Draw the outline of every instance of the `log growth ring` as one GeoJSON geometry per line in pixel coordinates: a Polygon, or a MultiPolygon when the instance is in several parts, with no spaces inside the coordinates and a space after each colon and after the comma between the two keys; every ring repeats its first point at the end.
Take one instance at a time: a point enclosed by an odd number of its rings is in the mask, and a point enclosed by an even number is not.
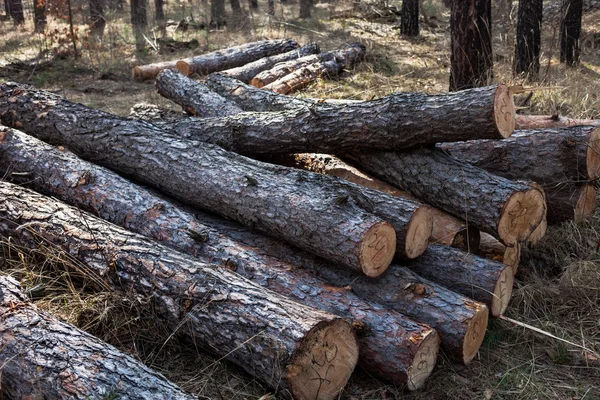
{"type": "Polygon", "coordinates": [[[412,363],[408,370],[408,379],[407,386],[408,390],[413,391],[422,387],[427,379],[431,374],[436,363],[440,345],[440,338],[438,332],[432,329],[427,336],[422,341],[420,346],[415,355],[412,363]]]}
{"type": "Polygon", "coordinates": [[[381,222],[372,226],[365,234],[362,241],[360,251],[360,266],[363,273],[370,277],[377,277],[387,270],[393,259],[396,249],[396,233],[392,225],[386,222],[381,222]]]}
{"type": "Polygon", "coordinates": [[[574,216],[574,221],[578,223],[591,216],[595,208],[596,208],[597,192],[593,184],[585,184],[583,188],[579,191],[580,195],[576,205],[574,216]]]}
{"type": "Polygon", "coordinates": [[[497,317],[503,314],[506,309],[511,298],[514,280],[513,270],[511,266],[508,266],[501,272],[494,290],[490,311],[493,317],[497,317]]]}
{"type": "Polygon", "coordinates": [[[514,193],[504,204],[497,227],[498,236],[505,245],[509,246],[521,241],[527,240],[536,227],[541,223],[546,211],[546,206],[544,196],[539,190],[533,188],[529,190],[514,193]]]}
{"type": "MultiPolygon", "coordinates": [[[[465,365],[471,362],[477,353],[483,341],[487,328],[489,312],[488,308],[484,305],[479,305],[479,309],[474,314],[468,324],[467,330],[464,336],[463,347],[463,361],[465,365]]],[[[473,307],[477,307],[478,303],[474,303],[473,307]]]]}
{"type": "Polygon", "coordinates": [[[588,177],[593,180],[599,178],[600,178],[600,127],[590,132],[589,136],[588,145],[586,156],[586,164],[588,177]]]}
{"type": "Polygon", "coordinates": [[[433,217],[432,213],[428,207],[419,207],[413,214],[406,229],[405,255],[410,259],[413,259],[418,257],[424,253],[427,247],[433,231],[433,217]]]}
{"type": "Polygon", "coordinates": [[[496,125],[500,134],[503,138],[508,138],[514,132],[516,124],[516,113],[514,103],[509,88],[505,85],[499,85],[494,96],[494,109],[496,125]]]}

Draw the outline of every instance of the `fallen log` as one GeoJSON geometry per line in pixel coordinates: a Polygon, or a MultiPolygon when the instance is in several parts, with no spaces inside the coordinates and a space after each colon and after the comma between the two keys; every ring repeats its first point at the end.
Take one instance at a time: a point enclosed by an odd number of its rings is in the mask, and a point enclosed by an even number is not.
{"type": "Polygon", "coordinates": [[[256,75],[275,66],[276,64],[293,60],[306,56],[319,53],[320,51],[318,44],[314,43],[310,43],[306,45],[294,50],[284,53],[262,58],[253,62],[246,64],[242,66],[222,71],[220,72],[234,79],[240,80],[245,83],[249,83],[256,75]]]}
{"type": "Polygon", "coordinates": [[[298,43],[290,39],[283,39],[279,40],[254,42],[232,47],[190,58],[137,66],[132,69],[132,78],[138,81],[143,81],[155,78],[163,69],[172,69],[176,68],[181,71],[184,75],[188,76],[195,72],[205,74],[237,67],[264,57],[289,51],[298,47],[298,43]]]}
{"type": "Polygon", "coordinates": [[[254,376],[296,399],[333,399],[345,385],[357,361],[358,347],[353,330],[347,322],[331,314],[307,307],[265,290],[225,268],[206,264],[59,202],[14,185],[0,182],[0,234],[26,249],[51,245],[84,263],[93,274],[123,289],[155,300],[154,310],[167,320],[178,333],[190,335],[199,346],[233,362],[254,376]]]}
{"type": "Polygon", "coordinates": [[[299,47],[298,43],[290,39],[281,39],[277,40],[267,40],[249,43],[193,57],[183,59],[176,62],[176,67],[184,76],[189,76],[195,73],[204,75],[241,66],[260,59],[277,54],[284,53],[299,47]]]}
{"type": "Polygon", "coordinates": [[[419,276],[405,267],[392,265],[386,273],[376,278],[367,279],[339,268],[331,268],[319,270],[318,274],[328,281],[345,284],[361,297],[402,313],[418,321],[426,323],[436,329],[440,334],[442,346],[466,364],[470,362],[476,354],[483,340],[487,326],[488,316],[488,309],[484,304],[474,301],[427,280],[419,276]]]}
{"type": "MultiPolygon", "coordinates": [[[[313,253],[373,276],[383,273],[392,260],[396,247],[396,236],[393,226],[363,209],[358,203],[361,199],[352,185],[332,178],[263,163],[240,156],[209,144],[179,139],[147,122],[119,117],[70,102],[56,95],[17,84],[5,83],[0,86],[0,117],[3,124],[18,128],[43,140],[64,145],[84,158],[131,176],[153,186],[185,203],[215,212],[283,239],[313,253]]],[[[429,233],[422,225],[422,218],[426,224],[429,213],[421,211],[416,215],[417,207],[411,202],[399,217],[408,238],[399,249],[410,257],[418,256],[424,251],[429,233]]],[[[403,211],[397,210],[383,210],[382,214],[403,211]]],[[[369,203],[371,209],[377,208],[369,203]]]]}
{"type": "Polygon", "coordinates": [[[476,254],[482,257],[501,262],[511,267],[514,275],[517,273],[520,262],[521,256],[521,248],[522,244],[520,242],[508,247],[504,245],[491,235],[482,232],[481,237],[480,246],[476,254]]]}
{"type": "Polygon", "coordinates": [[[522,131],[517,132],[506,140],[494,142],[486,140],[464,142],[452,144],[440,144],[439,147],[459,159],[498,175],[511,179],[528,179],[536,182],[544,189],[548,206],[547,218],[550,223],[557,223],[569,219],[580,220],[590,215],[595,206],[596,190],[587,182],[600,178],[600,128],[585,126],[576,127],[522,131]]]}
{"type": "Polygon", "coordinates": [[[151,398],[189,400],[197,398],[184,392],[160,374],[152,370],[133,358],[110,345],[72,325],[62,322],[55,317],[31,304],[21,290],[19,283],[12,278],[0,275],[0,360],[2,372],[0,379],[0,393],[10,399],[75,399],[82,400],[109,396],[130,400],[145,400],[151,398]]]}
{"type": "MultiPolygon", "coordinates": [[[[301,153],[285,156],[270,157],[269,161],[310,171],[338,177],[363,186],[409,200],[420,202],[409,193],[401,190],[379,179],[365,173],[350,165],[333,155],[313,153],[301,153]]],[[[479,245],[480,235],[479,230],[461,220],[446,213],[434,207],[428,206],[431,212],[433,223],[430,243],[440,244],[450,246],[468,251],[476,251],[479,245]]]]}
{"type": "Polygon", "coordinates": [[[483,303],[489,308],[491,315],[496,316],[502,315],[506,309],[512,294],[513,280],[513,271],[511,266],[484,258],[445,246],[431,245],[422,256],[407,263],[411,270],[423,277],[451,290],[483,303]]]}
{"type": "Polygon", "coordinates": [[[543,193],[528,183],[508,180],[457,160],[438,149],[420,149],[409,153],[389,152],[367,153],[353,153],[349,157],[363,168],[384,180],[409,191],[416,197],[459,218],[463,218],[481,231],[487,232],[508,246],[527,239],[542,220],[546,211],[543,193]]]}
{"type": "MultiPolygon", "coordinates": [[[[290,253],[298,253],[294,260],[302,265],[304,259],[313,260],[313,256],[303,253],[276,239],[265,237],[236,223],[200,211],[187,209],[134,184],[111,171],[80,159],[72,153],[56,148],[18,131],[0,127],[0,172],[5,178],[66,202],[123,227],[209,262],[224,265],[265,288],[286,296],[300,303],[352,319],[354,326],[358,328],[360,349],[359,364],[373,375],[399,385],[405,385],[411,390],[420,388],[433,369],[439,345],[439,337],[436,331],[427,326],[415,323],[398,313],[384,309],[377,304],[362,300],[348,290],[329,286],[304,269],[271,256],[263,250],[270,247],[288,248],[290,253]]],[[[327,268],[326,263],[322,262],[321,268],[327,268]]]]}
{"type": "Polygon", "coordinates": [[[212,117],[234,115],[243,111],[227,100],[216,94],[205,86],[183,75],[175,70],[162,70],[156,77],[155,87],[160,95],[172,101],[181,106],[184,111],[189,115],[205,117],[212,117]]]}
{"type": "Polygon", "coordinates": [[[600,120],[590,119],[573,119],[557,115],[526,115],[516,114],[516,129],[521,130],[540,129],[553,128],[570,127],[580,125],[600,126],[600,120]]]}

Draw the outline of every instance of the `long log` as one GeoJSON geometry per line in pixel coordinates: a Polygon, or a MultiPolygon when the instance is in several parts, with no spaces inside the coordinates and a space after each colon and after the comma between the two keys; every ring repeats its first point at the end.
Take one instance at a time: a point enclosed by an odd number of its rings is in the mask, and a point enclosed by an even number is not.
{"type": "Polygon", "coordinates": [[[491,315],[498,316],[504,313],[511,297],[513,284],[513,272],[511,266],[445,246],[431,245],[422,256],[407,263],[410,268],[419,275],[449,289],[483,303],[489,308],[491,315]]]}
{"type": "Polygon", "coordinates": [[[462,142],[453,144],[440,144],[439,147],[461,160],[498,175],[511,179],[527,179],[537,182],[545,190],[548,207],[548,222],[557,223],[569,219],[580,220],[590,215],[595,206],[595,189],[587,182],[600,178],[600,128],[587,126],[574,127],[537,130],[519,131],[506,140],[494,142],[486,140],[462,142]]]}
{"type": "Polygon", "coordinates": [[[350,157],[367,171],[410,192],[418,198],[459,218],[463,218],[480,230],[490,234],[509,246],[521,241],[527,240],[536,227],[541,223],[546,211],[544,195],[538,188],[524,182],[514,181],[489,173],[484,170],[457,160],[438,149],[422,149],[408,153],[390,152],[366,153],[353,153],[350,157]]]}
{"type": "Polygon", "coordinates": [[[0,275],[0,360],[2,371],[0,382],[0,393],[10,399],[16,400],[27,399],[73,399],[80,400],[107,397],[131,400],[163,399],[191,400],[196,398],[187,394],[160,374],[154,371],[110,345],[70,324],[62,322],[55,317],[31,304],[21,290],[19,283],[12,278],[0,275]]]}
{"type": "Polygon", "coordinates": [[[213,92],[205,86],[183,75],[175,70],[164,70],[157,75],[155,85],[158,93],[162,96],[174,102],[182,107],[185,112],[189,115],[204,117],[212,117],[234,115],[243,111],[240,108],[213,92]]]}
{"type": "Polygon", "coordinates": [[[600,126],[600,120],[590,119],[574,119],[556,115],[526,115],[516,114],[516,129],[521,130],[540,129],[553,128],[570,127],[580,125],[600,126]]]}
{"type": "Polygon", "coordinates": [[[258,74],[249,82],[243,82],[245,83],[249,83],[253,86],[261,88],[299,69],[318,62],[332,61],[333,57],[332,51],[318,54],[305,56],[298,59],[280,63],[267,70],[263,71],[258,74]]]}
{"type": "MultiPolygon", "coordinates": [[[[119,117],[70,102],[56,95],[17,84],[5,83],[0,86],[0,118],[5,125],[19,128],[43,140],[64,145],[84,158],[127,174],[155,187],[185,203],[215,212],[288,241],[304,249],[372,276],[382,273],[392,260],[396,246],[396,235],[392,226],[359,206],[359,202],[365,202],[370,209],[378,208],[363,200],[363,192],[357,193],[355,185],[324,176],[258,162],[205,143],[183,140],[146,122],[119,117]]],[[[430,232],[422,226],[430,215],[424,210],[416,214],[418,207],[411,202],[399,217],[407,233],[406,243],[399,246],[401,253],[408,249],[407,256],[416,257],[423,252],[430,232]]],[[[398,213],[403,210],[384,210],[380,213],[398,213]]]]}
{"type": "Polygon", "coordinates": [[[321,51],[317,43],[310,43],[309,44],[285,53],[275,55],[268,57],[264,57],[260,59],[242,66],[222,71],[220,72],[234,79],[240,80],[245,83],[249,83],[258,74],[273,67],[277,64],[297,59],[306,56],[319,53],[321,51]]]}
{"type": "Polygon", "coordinates": [[[176,62],[176,67],[184,76],[189,76],[195,73],[202,75],[206,75],[213,72],[225,70],[241,66],[259,59],[277,54],[284,53],[299,47],[298,43],[290,39],[279,39],[277,40],[267,40],[249,43],[193,57],[183,59],[176,62]]]}
{"type": "Polygon", "coordinates": [[[294,398],[303,399],[333,399],[344,386],[355,366],[358,356],[358,345],[353,330],[347,322],[331,314],[307,307],[265,290],[225,268],[206,264],[138,235],[115,226],[77,209],[12,184],[0,182],[0,234],[24,248],[36,248],[42,244],[50,244],[83,262],[96,275],[126,290],[154,299],[156,311],[166,319],[179,333],[191,336],[199,346],[235,363],[252,375],[294,398]]]}
{"type": "MultiPolygon", "coordinates": [[[[270,246],[294,249],[281,241],[263,236],[234,222],[195,210],[187,209],[134,184],[111,171],[80,159],[72,153],[56,148],[18,131],[0,127],[2,138],[0,142],[0,174],[13,182],[25,185],[39,192],[57,198],[139,234],[149,237],[208,262],[224,265],[263,287],[291,298],[300,303],[352,319],[354,325],[361,328],[359,364],[373,375],[399,385],[406,385],[411,390],[420,388],[433,369],[439,345],[439,337],[436,331],[427,326],[415,323],[398,313],[386,310],[377,304],[360,299],[350,291],[329,286],[304,269],[268,255],[264,249],[270,246]],[[248,243],[241,242],[238,237],[244,237],[248,243]]],[[[314,257],[299,252],[296,261],[314,257]]]]}

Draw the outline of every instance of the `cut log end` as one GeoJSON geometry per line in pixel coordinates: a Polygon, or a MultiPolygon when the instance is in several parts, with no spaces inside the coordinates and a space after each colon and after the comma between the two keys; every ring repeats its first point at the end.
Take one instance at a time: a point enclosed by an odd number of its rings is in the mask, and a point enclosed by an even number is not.
{"type": "Polygon", "coordinates": [[[538,189],[533,189],[522,192],[518,192],[512,195],[504,205],[498,224],[498,234],[501,241],[506,245],[511,245],[528,239],[536,227],[539,225],[545,214],[546,208],[543,194],[538,189]]]}
{"type": "Polygon", "coordinates": [[[360,252],[360,265],[364,274],[370,277],[375,277],[380,275],[388,268],[392,261],[396,250],[396,234],[392,225],[386,222],[379,222],[371,227],[365,235],[362,241],[360,252]]]}
{"type": "Polygon", "coordinates": [[[413,214],[407,226],[406,232],[405,253],[407,258],[412,259],[416,258],[423,254],[427,247],[433,230],[433,217],[429,207],[419,207],[413,214]]]}
{"type": "Polygon", "coordinates": [[[253,78],[250,83],[250,85],[255,87],[260,88],[264,87],[265,85],[261,79],[253,78]]]}
{"type": "Polygon", "coordinates": [[[493,317],[497,317],[503,314],[507,307],[511,297],[514,280],[513,270],[511,266],[507,266],[500,274],[495,288],[490,311],[493,317]]]}
{"type": "Polygon", "coordinates": [[[507,265],[511,267],[514,276],[518,269],[520,263],[521,253],[521,243],[517,243],[512,246],[505,249],[503,258],[502,262],[507,265]]]}
{"type": "Polygon", "coordinates": [[[508,87],[504,85],[499,85],[496,91],[494,101],[494,108],[496,124],[500,135],[504,138],[511,136],[515,129],[516,121],[516,113],[514,103],[508,87]]]}
{"type": "Polygon", "coordinates": [[[586,162],[588,177],[593,180],[600,177],[600,128],[596,128],[589,134],[588,149],[587,148],[586,162]]]}
{"type": "Polygon", "coordinates": [[[464,364],[470,363],[478,351],[483,341],[487,327],[489,311],[487,307],[478,303],[473,303],[473,307],[478,307],[478,310],[474,314],[470,321],[464,337],[463,348],[463,360],[464,364]]]}
{"type": "Polygon", "coordinates": [[[576,205],[574,216],[574,221],[578,223],[591,216],[596,206],[597,195],[597,191],[593,184],[587,184],[579,191],[580,195],[576,205]]]}
{"type": "Polygon", "coordinates": [[[478,250],[480,245],[481,236],[479,230],[471,226],[468,226],[458,231],[455,235],[450,246],[456,248],[463,250],[467,252],[474,252],[478,250]]]}
{"type": "Polygon", "coordinates": [[[328,323],[322,321],[312,329],[304,339],[298,351],[294,354],[292,362],[287,368],[286,377],[294,399],[334,399],[346,384],[357,362],[359,353],[357,339],[350,325],[342,319],[336,319],[328,323]]]}
{"type": "Polygon", "coordinates": [[[534,230],[529,239],[528,242],[531,247],[535,247],[539,242],[545,235],[547,230],[547,221],[546,217],[544,217],[536,229],[534,230]]]}
{"type": "Polygon", "coordinates": [[[179,60],[181,61],[177,61],[176,66],[177,70],[185,76],[190,76],[191,74],[191,67],[189,63],[183,60],[179,60]]]}
{"type": "Polygon", "coordinates": [[[413,391],[422,387],[426,380],[431,374],[436,363],[440,345],[440,338],[437,332],[433,328],[422,341],[414,357],[413,363],[408,370],[408,379],[407,386],[408,390],[413,391]]]}
{"type": "Polygon", "coordinates": [[[143,79],[143,73],[140,67],[138,66],[137,66],[132,69],[131,74],[132,78],[137,81],[142,81],[143,79]]]}

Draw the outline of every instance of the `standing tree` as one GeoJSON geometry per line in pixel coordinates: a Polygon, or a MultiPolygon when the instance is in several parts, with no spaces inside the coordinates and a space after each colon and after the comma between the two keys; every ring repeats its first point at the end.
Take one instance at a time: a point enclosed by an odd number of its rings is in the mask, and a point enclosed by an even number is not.
{"type": "Polygon", "coordinates": [[[487,85],[493,76],[493,64],[491,34],[491,0],[458,0],[451,3],[451,50],[450,91],[458,90],[487,85]]]}
{"type": "Polygon", "coordinates": [[[225,0],[211,0],[211,18],[210,25],[219,28],[226,24],[225,15],[225,0]]]}
{"type": "Polygon", "coordinates": [[[275,15],[275,4],[274,0],[268,0],[268,15],[275,15]]]}
{"type": "Polygon", "coordinates": [[[407,36],[419,36],[419,0],[402,0],[401,17],[401,34],[407,36]]]}
{"type": "Polygon", "coordinates": [[[300,7],[299,12],[299,18],[303,18],[303,19],[312,17],[311,16],[311,9],[313,4],[313,0],[299,0],[300,7]]]}
{"type": "Polygon", "coordinates": [[[23,11],[22,0],[6,0],[8,7],[8,12],[9,16],[13,19],[15,25],[20,25],[24,23],[24,15],[23,11]]]}
{"type": "Polygon", "coordinates": [[[93,36],[100,37],[100,39],[103,35],[106,23],[104,12],[104,0],[89,0],[90,18],[90,30],[93,36]]]}
{"type": "Polygon", "coordinates": [[[258,0],[249,0],[249,4],[252,9],[258,9],[259,5],[258,7],[258,0]]]}
{"type": "Polygon", "coordinates": [[[539,72],[540,64],[539,60],[541,45],[541,29],[543,9],[543,0],[519,0],[515,54],[513,69],[515,75],[524,73],[531,77],[536,77],[539,72]]]}
{"type": "Polygon", "coordinates": [[[47,23],[46,14],[46,0],[33,0],[34,12],[34,29],[36,33],[43,32],[45,28],[47,23]]]}
{"type": "Polygon", "coordinates": [[[164,0],[154,0],[155,10],[155,16],[154,18],[157,25],[161,33],[162,37],[166,36],[166,20],[164,12],[164,0]]]}
{"type": "Polygon", "coordinates": [[[144,42],[145,40],[144,35],[148,25],[147,12],[147,0],[131,0],[131,21],[135,37],[136,45],[136,50],[141,51],[145,47],[144,42]]]}
{"type": "Polygon", "coordinates": [[[560,61],[561,63],[565,62],[567,66],[572,66],[579,63],[580,57],[580,52],[579,41],[581,30],[583,6],[583,0],[564,0],[562,8],[562,17],[560,35],[560,42],[561,46],[560,61]]]}

